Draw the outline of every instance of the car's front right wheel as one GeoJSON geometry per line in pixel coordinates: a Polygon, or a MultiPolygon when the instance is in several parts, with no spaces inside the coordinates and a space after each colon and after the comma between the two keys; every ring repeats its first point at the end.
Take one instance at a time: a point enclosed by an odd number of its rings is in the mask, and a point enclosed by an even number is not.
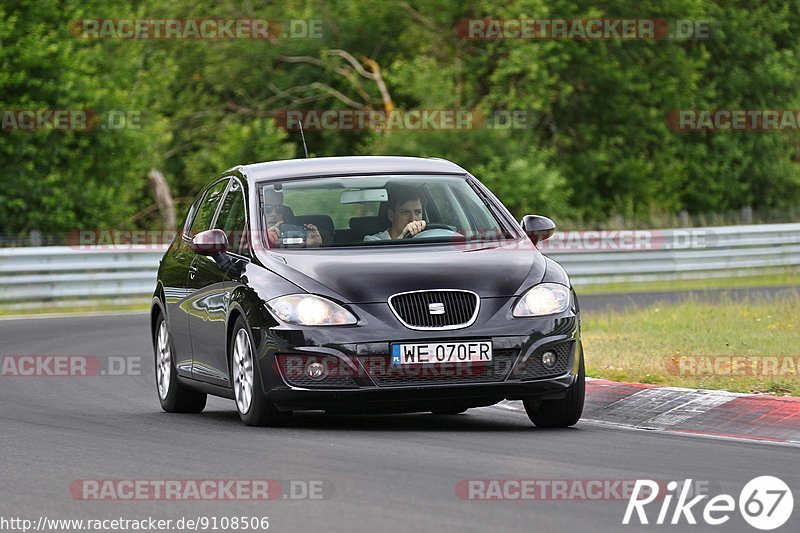
{"type": "Polygon", "coordinates": [[[585,396],[585,370],[582,354],[577,379],[569,388],[564,398],[556,400],[522,400],[529,419],[538,427],[547,428],[562,428],[572,426],[578,422],[582,414],[585,396]]]}
{"type": "Polygon", "coordinates": [[[240,316],[235,322],[230,342],[229,352],[231,357],[231,381],[233,386],[236,405],[242,422],[250,426],[283,426],[290,420],[291,413],[278,411],[272,403],[267,400],[263,390],[259,366],[255,360],[252,339],[245,320],[240,316]]]}

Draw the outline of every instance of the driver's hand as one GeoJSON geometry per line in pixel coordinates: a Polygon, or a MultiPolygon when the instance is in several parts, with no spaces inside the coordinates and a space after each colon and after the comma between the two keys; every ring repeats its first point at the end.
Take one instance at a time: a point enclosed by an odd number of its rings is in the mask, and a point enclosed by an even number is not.
{"type": "Polygon", "coordinates": [[[404,238],[408,235],[415,236],[419,233],[425,229],[426,223],[426,220],[413,221],[406,225],[398,238],[404,238]]]}
{"type": "Polygon", "coordinates": [[[272,226],[267,229],[267,235],[269,242],[269,246],[273,247],[277,246],[280,240],[280,226],[283,222],[281,221],[272,226]]]}
{"type": "Polygon", "coordinates": [[[312,224],[305,224],[304,226],[307,231],[307,237],[306,246],[313,247],[318,247],[322,245],[322,238],[317,227],[312,224]]]}

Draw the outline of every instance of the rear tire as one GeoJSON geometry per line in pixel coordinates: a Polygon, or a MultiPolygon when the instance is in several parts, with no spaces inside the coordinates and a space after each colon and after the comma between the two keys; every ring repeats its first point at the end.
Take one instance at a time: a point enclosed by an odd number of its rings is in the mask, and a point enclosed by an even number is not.
{"type": "Polygon", "coordinates": [[[254,355],[253,344],[249,329],[244,319],[240,315],[235,322],[230,342],[229,350],[231,365],[231,382],[234,389],[235,402],[242,422],[249,426],[269,426],[274,427],[286,425],[291,418],[291,412],[280,412],[272,403],[267,400],[263,389],[259,366],[254,355]]]}
{"type": "Polygon", "coordinates": [[[585,370],[582,354],[577,379],[569,388],[565,397],[557,400],[522,400],[529,419],[538,427],[547,428],[563,428],[572,426],[578,422],[582,414],[585,395],[585,370]]]}
{"type": "Polygon", "coordinates": [[[156,388],[161,408],[165,411],[171,413],[201,413],[206,405],[207,394],[195,391],[180,383],[175,367],[174,354],[168,327],[163,315],[159,314],[156,323],[154,335],[154,344],[156,388]]]}

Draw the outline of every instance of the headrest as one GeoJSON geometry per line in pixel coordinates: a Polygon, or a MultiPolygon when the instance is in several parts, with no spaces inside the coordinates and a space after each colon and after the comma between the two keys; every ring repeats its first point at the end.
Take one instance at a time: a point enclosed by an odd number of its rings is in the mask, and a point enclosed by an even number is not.
{"type": "Polygon", "coordinates": [[[326,231],[333,235],[334,233],[334,224],[332,218],[327,215],[301,215],[294,217],[295,221],[295,224],[299,225],[308,224],[313,224],[321,231],[326,231]]]}
{"type": "Polygon", "coordinates": [[[365,217],[352,217],[349,221],[349,227],[358,233],[361,237],[378,233],[386,229],[389,225],[388,219],[382,222],[378,217],[372,216],[367,216],[365,217]]]}

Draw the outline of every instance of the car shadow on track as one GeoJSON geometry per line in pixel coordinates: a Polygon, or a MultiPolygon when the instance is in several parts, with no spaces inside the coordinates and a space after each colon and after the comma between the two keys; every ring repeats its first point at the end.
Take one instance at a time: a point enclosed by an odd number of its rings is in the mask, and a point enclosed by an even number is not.
{"type": "MultiPolygon", "coordinates": [[[[321,412],[294,412],[288,426],[277,428],[263,428],[270,432],[287,430],[322,429],[328,431],[367,431],[474,432],[517,432],[560,433],[581,431],[581,427],[575,428],[557,429],[535,428],[524,414],[520,415],[491,408],[478,408],[459,415],[437,415],[430,413],[350,415],[346,414],[328,414],[321,412]]],[[[211,425],[215,426],[231,424],[246,428],[240,421],[236,411],[212,410],[191,418],[192,425],[211,425]]],[[[260,428],[248,428],[256,431],[260,428]]]]}

